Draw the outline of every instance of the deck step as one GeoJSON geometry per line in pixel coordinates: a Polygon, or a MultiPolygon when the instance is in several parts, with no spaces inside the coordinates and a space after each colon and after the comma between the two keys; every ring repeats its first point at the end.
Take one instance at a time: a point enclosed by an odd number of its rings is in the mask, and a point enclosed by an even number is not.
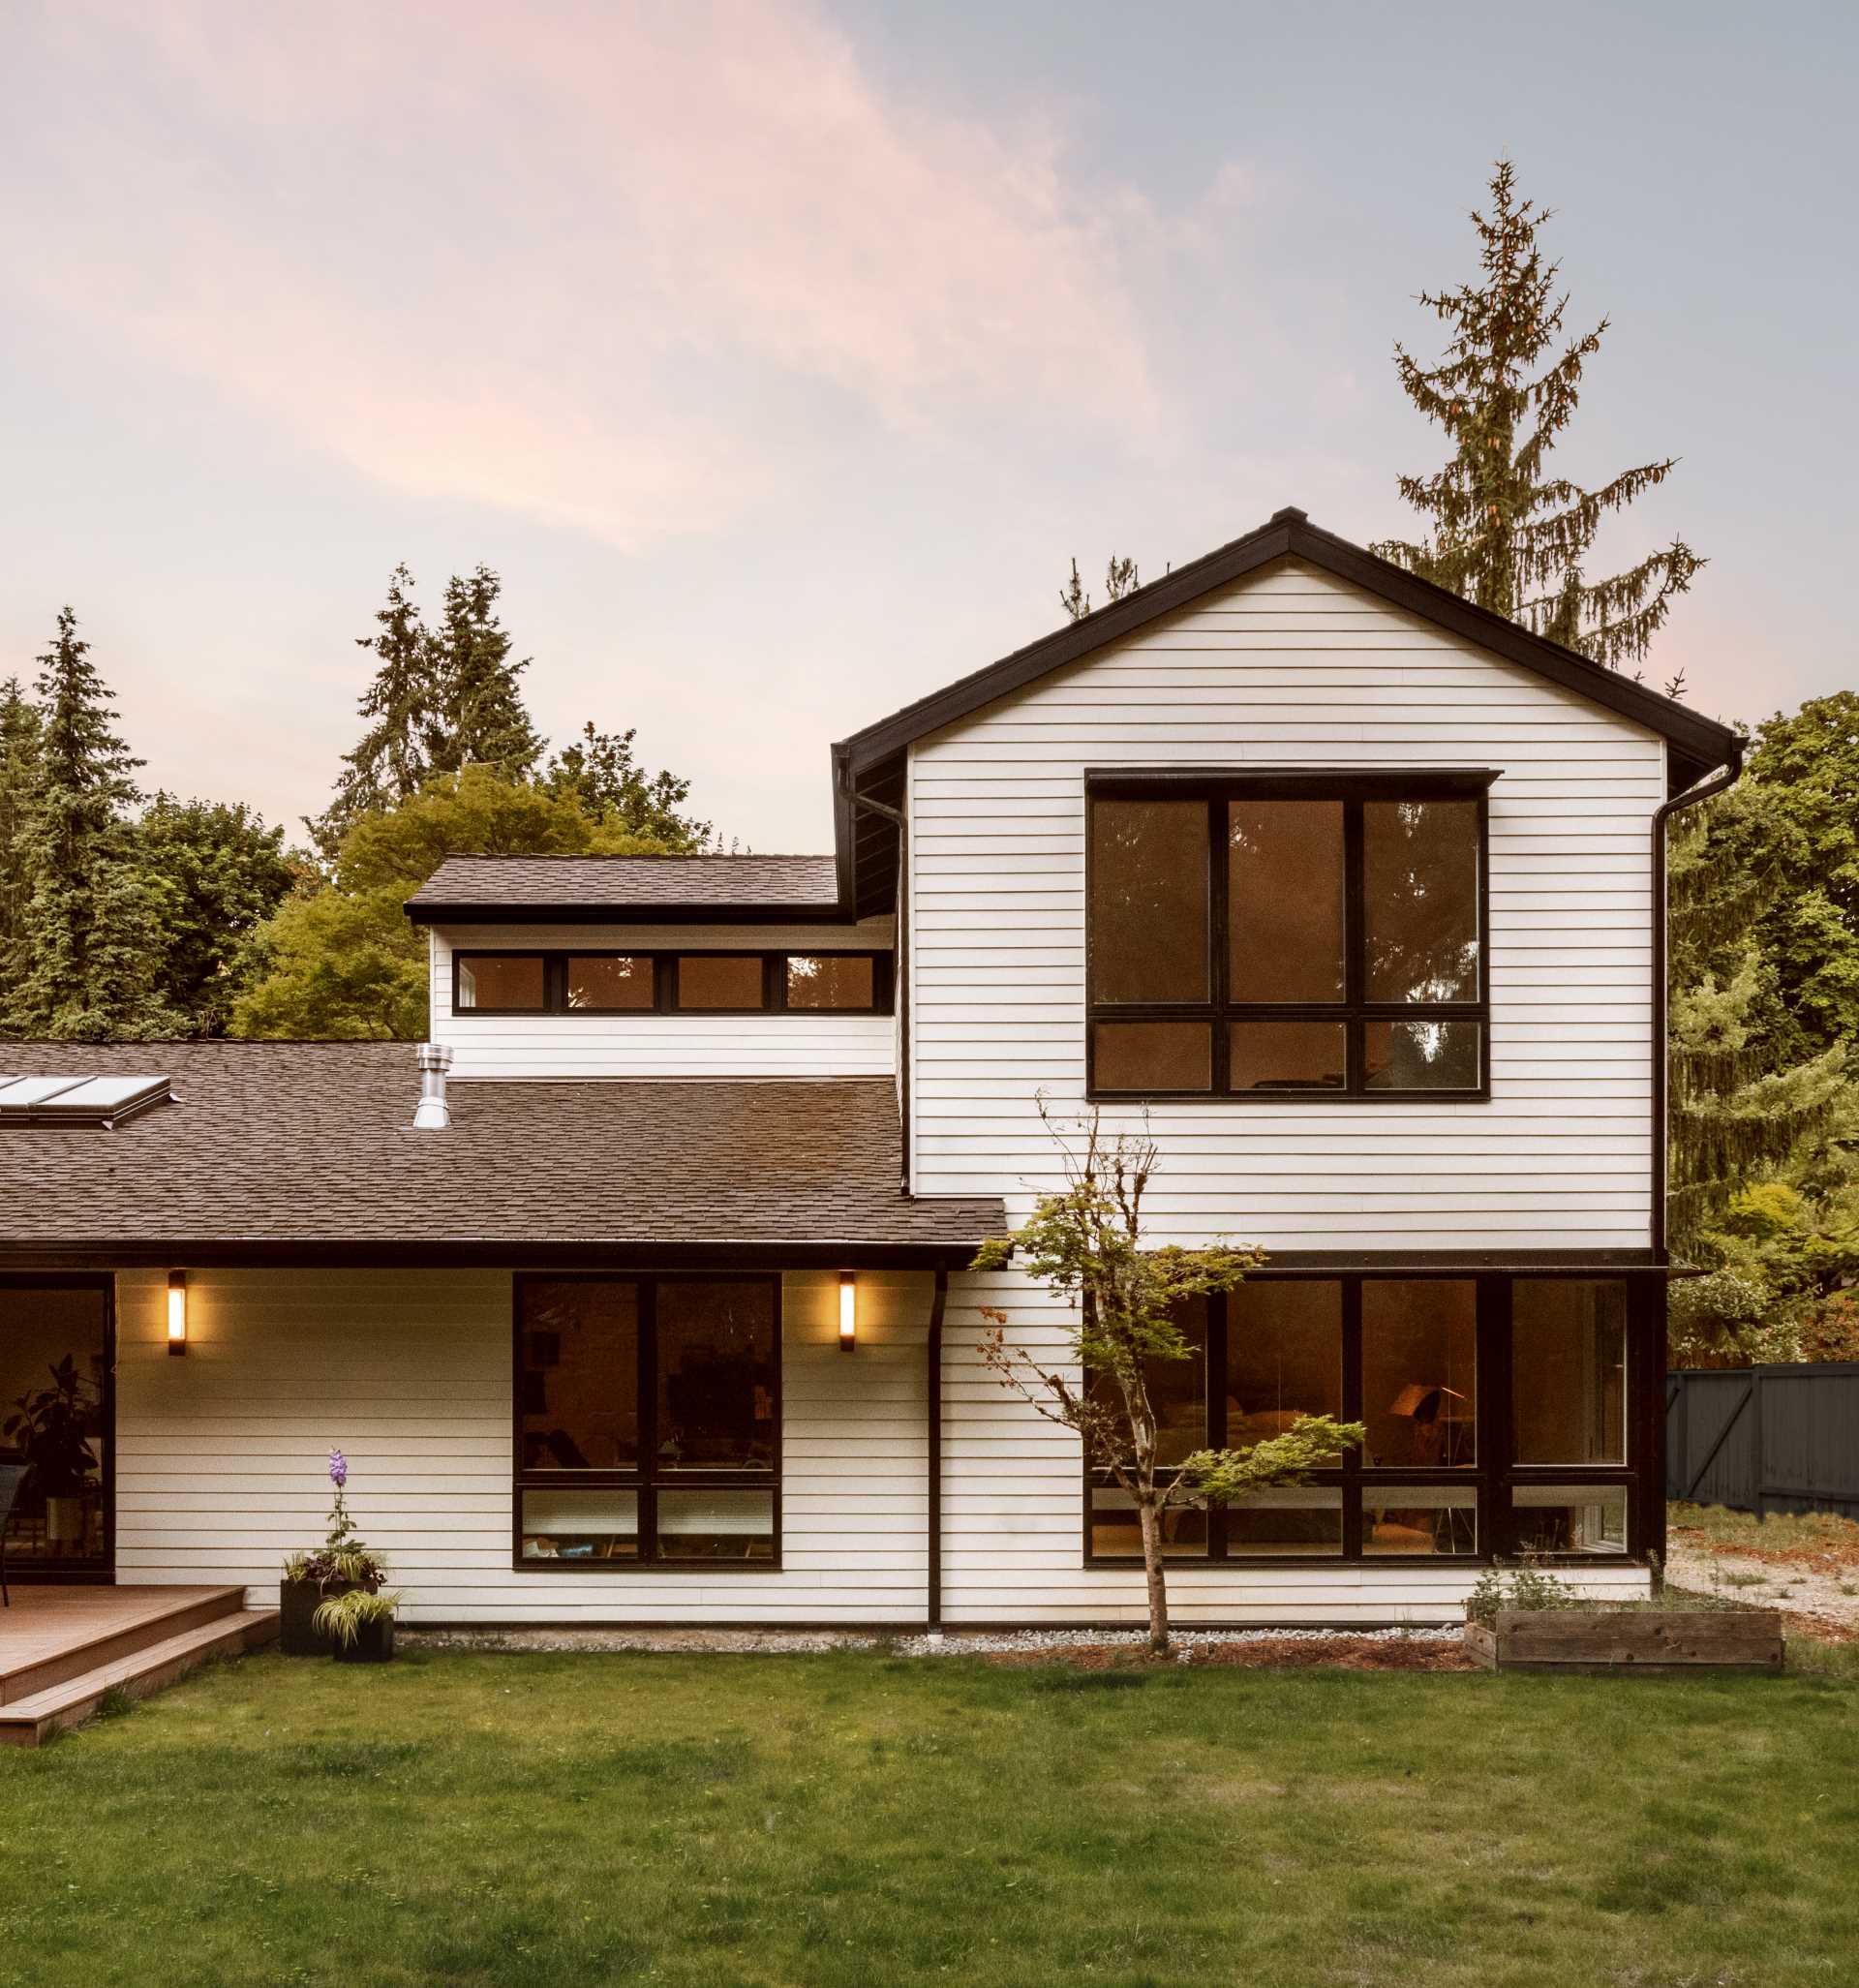
{"type": "MultiPolygon", "coordinates": [[[[91,1634],[78,1636],[42,1657],[6,1667],[4,1639],[0,1639],[0,1710],[180,1635],[245,1611],[246,1590],[243,1586],[177,1589],[170,1602],[153,1603],[132,1620],[107,1622],[91,1634]]],[[[123,1590],[98,1590],[100,1595],[121,1594],[123,1590]]]]}
{"type": "Polygon", "coordinates": [[[198,1665],[218,1657],[239,1655],[274,1640],[278,1633],[278,1610],[241,1608],[107,1662],[30,1696],[0,1704],[0,1743],[35,1747],[55,1730],[77,1724],[94,1714],[107,1694],[116,1688],[137,1697],[159,1691],[198,1665]]]}

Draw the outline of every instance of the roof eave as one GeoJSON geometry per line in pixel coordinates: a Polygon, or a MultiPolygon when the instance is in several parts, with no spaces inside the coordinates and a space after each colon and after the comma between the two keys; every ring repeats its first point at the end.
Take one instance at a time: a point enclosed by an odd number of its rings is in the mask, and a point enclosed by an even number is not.
{"type": "Polygon", "coordinates": [[[1725,762],[1738,743],[1737,733],[1644,687],[1312,525],[1300,509],[1279,510],[1265,526],[835,744],[835,756],[854,777],[894,757],[918,739],[1121,638],[1281,558],[1297,557],[1646,727],[1669,741],[1678,772],[1694,765],[1704,772],[1725,762]]]}
{"type": "Polygon", "coordinates": [[[646,925],[651,924],[757,923],[851,923],[852,919],[838,901],[814,901],[802,903],[660,903],[546,904],[472,902],[442,902],[413,899],[404,903],[405,912],[414,925],[466,924],[646,925]]]}
{"type": "Polygon", "coordinates": [[[319,1238],[292,1240],[221,1239],[0,1240],[0,1270],[95,1270],[184,1265],[191,1268],[369,1268],[541,1269],[691,1267],[794,1269],[966,1268],[985,1239],[1007,1232],[1004,1210],[996,1224],[977,1219],[972,1236],[917,1240],[867,1240],[855,1236],[742,1241],[727,1239],[647,1241],[576,1240],[542,1243],[521,1238],[410,1239],[319,1238]]]}

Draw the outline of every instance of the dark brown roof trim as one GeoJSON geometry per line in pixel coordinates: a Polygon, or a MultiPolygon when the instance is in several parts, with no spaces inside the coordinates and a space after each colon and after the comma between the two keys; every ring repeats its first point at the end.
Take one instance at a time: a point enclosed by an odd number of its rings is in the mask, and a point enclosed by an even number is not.
{"type": "Polygon", "coordinates": [[[855,924],[856,918],[835,899],[784,904],[704,902],[653,903],[649,902],[539,904],[482,902],[450,902],[409,900],[404,908],[414,925],[485,923],[614,926],[796,923],[855,924]]]}
{"type": "Polygon", "coordinates": [[[1214,782],[1279,799],[1305,793],[1326,796],[1344,788],[1357,797],[1402,799],[1416,794],[1475,796],[1485,793],[1502,777],[1499,769],[1415,766],[1411,768],[1295,767],[1215,765],[1203,767],[1168,766],[1085,768],[1084,780],[1093,791],[1150,790],[1178,784],[1200,786],[1214,782]]]}
{"type": "Polygon", "coordinates": [[[1729,757],[1739,734],[1635,682],[1374,556],[1364,548],[1311,524],[1305,512],[1292,506],[1275,513],[1266,525],[838,742],[834,753],[853,777],[882,763],[920,738],[1174,611],[1279,558],[1297,557],[1664,736],[1673,749],[1672,786],[1676,791],[1729,757]]]}
{"type": "Polygon", "coordinates": [[[161,1267],[497,1269],[509,1270],[703,1268],[807,1269],[966,1268],[986,1238],[979,1230],[972,1240],[915,1243],[874,1243],[854,1238],[747,1244],[727,1240],[638,1243],[597,1241],[544,1244],[514,1239],[504,1241],[349,1241],[108,1240],[0,1241],[0,1270],[106,1269],[161,1267]]]}

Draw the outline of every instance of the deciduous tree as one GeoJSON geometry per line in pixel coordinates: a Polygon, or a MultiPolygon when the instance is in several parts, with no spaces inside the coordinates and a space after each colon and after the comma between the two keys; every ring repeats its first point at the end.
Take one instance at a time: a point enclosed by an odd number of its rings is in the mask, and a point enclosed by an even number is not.
{"type": "Polygon", "coordinates": [[[600,732],[590,719],[575,742],[559,750],[550,761],[541,784],[553,796],[572,796],[589,815],[611,830],[646,838],[668,852],[698,853],[712,841],[712,826],[681,811],[690,790],[690,782],[665,770],[650,775],[636,762],[635,748],[636,728],[618,734],[600,732]]]}
{"type": "Polygon", "coordinates": [[[343,840],[331,876],[313,878],[289,899],[256,935],[258,977],[235,1006],[230,1032],[244,1037],[420,1039],[429,1025],[425,938],[405,915],[404,903],[447,855],[626,854],[676,855],[660,841],[590,817],[572,793],[552,794],[530,782],[504,780],[491,766],[475,764],[434,779],[408,803],[358,818],[343,840]]]}
{"type": "Polygon", "coordinates": [[[1156,1367],[1195,1356],[1178,1319],[1187,1300],[1234,1288],[1265,1259],[1257,1248],[1220,1244],[1195,1248],[1149,1244],[1143,1231],[1143,1202],[1159,1162],[1159,1150],[1147,1134],[1108,1133],[1092,1112],[1074,1135],[1047,1120],[1061,1156],[1063,1187],[1040,1197],[1031,1217],[1016,1235],[984,1244],[973,1265],[977,1270],[1004,1270],[1013,1261],[1065,1305],[1069,1322],[1063,1362],[1045,1362],[1012,1337],[1010,1313],[998,1307],[984,1308],[991,1327],[980,1349],[988,1368],[1038,1414],[1080,1436],[1089,1467],[1109,1475],[1136,1506],[1143,1542],[1151,1653],[1164,1654],[1171,1645],[1162,1535],[1165,1513],[1177,1500],[1230,1501],[1256,1489],[1296,1483],[1364,1440],[1363,1426],[1322,1417],[1299,1417],[1282,1433],[1243,1450],[1197,1451],[1174,1469],[1162,1465],[1149,1383],[1156,1367]]]}

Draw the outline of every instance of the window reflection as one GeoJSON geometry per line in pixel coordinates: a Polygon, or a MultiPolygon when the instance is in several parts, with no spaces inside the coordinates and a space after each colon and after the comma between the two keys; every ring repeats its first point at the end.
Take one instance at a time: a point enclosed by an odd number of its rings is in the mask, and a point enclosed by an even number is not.
{"type": "Polygon", "coordinates": [[[598,1280],[533,1280],[524,1285],[518,1350],[522,1453],[519,1466],[526,1471],[596,1470],[633,1467],[639,1460],[638,1344],[639,1300],[635,1283],[598,1280]]]}
{"type": "Polygon", "coordinates": [[[1369,1001],[1450,1003],[1478,1000],[1479,973],[1478,804],[1464,800],[1408,800],[1363,804],[1363,876],[1366,957],[1365,994],[1369,1001]]]}
{"type": "Polygon", "coordinates": [[[1367,1556],[1469,1554],[1477,1552],[1477,1491],[1474,1485],[1419,1484],[1363,1488],[1363,1552],[1367,1556]]]}
{"type": "Polygon", "coordinates": [[[1210,994],[1208,967],[1208,813],[1204,801],[1140,800],[1100,797],[1091,802],[1091,952],[1094,999],[1104,1002],[1206,1000],[1210,994]]]}
{"type": "Polygon", "coordinates": [[[785,962],[787,1006],[791,1009],[868,1010],[874,1005],[874,963],[869,956],[830,955],[789,955],[785,962]]]}
{"type": "Polygon", "coordinates": [[[479,956],[459,959],[457,965],[457,1006],[461,1009],[541,1011],[545,1005],[545,963],[539,955],[479,956]]]}
{"type": "Polygon", "coordinates": [[[773,1461],[775,1435],[775,1300],[768,1282],[663,1281],[657,1288],[657,1462],[660,1469],[767,1468],[773,1461]]]}
{"type": "Polygon", "coordinates": [[[1517,1280],[1512,1287],[1512,1393],[1515,1460],[1521,1464],[1624,1464],[1626,1460],[1627,1287],[1619,1280],[1517,1280]]]}
{"type": "Polygon", "coordinates": [[[1344,997],[1344,807],[1340,800],[1245,800],[1229,803],[1227,852],[1232,1000],[1244,1002],[1338,1001],[1344,997]]]}

